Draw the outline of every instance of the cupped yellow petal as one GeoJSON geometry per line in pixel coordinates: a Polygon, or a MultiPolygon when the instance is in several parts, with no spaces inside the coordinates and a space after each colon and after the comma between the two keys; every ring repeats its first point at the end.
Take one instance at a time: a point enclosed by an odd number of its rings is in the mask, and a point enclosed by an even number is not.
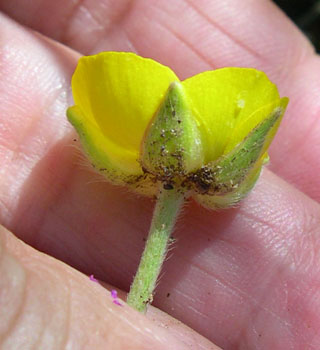
{"type": "Polygon", "coordinates": [[[218,70],[204,72],[190,78],[182,82],[189,97],[190,101],[190,105],[197,120],[202,138],[203,147],[205,151],[205,162],[209,162],[216,159],[223,154],[226,146],[235,127],[241,122],[246,119],[255,111],[280,98],[276,87],[267,77],[263,72],[250,68],[223,68],[218,70]]]}
{"type": "MultiPolygon", "coordinates": [[[[141,141],[147,126],[164,96],[171,82],[179,80],[169,68],[149,59],[143,58],[132,53],[114,52],[104,52],[97,55],[84,57],[81,58],[72,79],[72,87],[75,104],[80,107],[85,117],[100,128],[103,135],[109,142],[122,148],[124,152],[131,152],[138,160],[141,141]]],[[[104,153],[109,153],[107,148],[104,153]]]]}
{"type": "Polygon", "coordinates": [[[135,153],[120,146],[105,137],[100,128],[85,115],[79,106],[75,106],[68,108],[67,113],[68,119],[75,128],[79,135],[81,143],[93,166],[115,184],[127,184],[128,180],[141,175],[142,171],[136,159],[135,153]]]}

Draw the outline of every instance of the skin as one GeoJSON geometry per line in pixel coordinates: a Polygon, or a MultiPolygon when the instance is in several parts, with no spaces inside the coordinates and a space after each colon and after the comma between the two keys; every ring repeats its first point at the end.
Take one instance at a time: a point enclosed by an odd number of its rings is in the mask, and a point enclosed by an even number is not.
{"type": "Polygon", "coordinates": [[[306,38],[270,1],[237,0],[215,1],[196,0],[156,1],[99,1],[0,0],[0,102],[0,219],[3,227],[0,231],[0,345],[3,349],[217,349],[216,345],[224,349],[320,349],[320,343],[320,204],[320,124],[318,120],[320,113],[320,62],[306,38]],[[255,188],[239,207],[221,212],[208,211],[192,202],[186,205],[176,231],[174,250],[165,264],[153,305],[167,313],[151,308],[144,317],[125,305],[117,306],[106,289],[115,287],[127,291],[138,263],[151,218],[153,202],[106,183],[92,172],[80,152],[76,134],[66,120],[65,109],[72,104],[70,79],[80,54],[92,54],[103,50],[125,50],[151,57],[171,67],[181,79],[205,70],[226,66],[248,66],[263,70],[278,85],[281,96],[289,96],[290,102],[285,118],[270,151],[271,161],[255,188]],[[103,286],[91,281],[85,274],[90,274],[111,285],[103,286]]]}

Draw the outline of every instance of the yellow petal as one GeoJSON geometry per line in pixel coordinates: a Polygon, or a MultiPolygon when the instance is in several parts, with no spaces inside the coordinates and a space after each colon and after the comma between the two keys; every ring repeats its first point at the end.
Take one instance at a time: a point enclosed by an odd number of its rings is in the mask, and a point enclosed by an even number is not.
{"type": "Polygon", "coordinates": [[[125,184],[133,176],[139,176],[142,172],[141,168],[137,162],[132,162],[135,156],[132,152],[113,143],[110,139],[106,138],[96,124],[87,118],[79,106],[68,107],[67,114],[69,120],[78,132],[82,145],[95,169],[105,175],[109,180],[116,184],[125,184]]]}
{"type": "Polygon", "coordinates": [[[223,154],[225,148],[231,133],[238,123],[249,117],[253,112],[275,100],[279,99],[279,95],[276,87],[267,77],[264,72],[249,68],[223,68],[212,71],[201,73],[182,82],[190,99],[190,104],[197,119],[202,137],[203,147],[205,151],[205,162],[209,162],[216,159],[223,154]]]}
{"type": "MultiPolygon", "coordinates": [[[[133,155],[132,162],[136,162],[139,156],[140,144],[146,128],[167,90],[171,82],[179,80],[169,68],[149,59],[143,58],[132,53],[105,52],[94,56],[82,57],[80,60],[72,80],[72,87],[75,104],[80,107],[85,117],[94,125],[100,128],[104,137],[112,144],[133,155]]],[[[106,154],[111,150],[105,149],[106,154]]],[[[114,154],[122,154],[115,151],[114,154]]]]}

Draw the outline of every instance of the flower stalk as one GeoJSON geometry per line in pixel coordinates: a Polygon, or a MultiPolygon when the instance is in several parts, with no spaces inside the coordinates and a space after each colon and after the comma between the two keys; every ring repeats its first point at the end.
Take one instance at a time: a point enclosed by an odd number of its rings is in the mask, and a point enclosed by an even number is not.
{"type": "Polygon", "coordinates": [[[163,188],[159,192],[159,194],[154,211],[151,225],[149,233],[136,275],[130,289],[127,299],[128,304],[140,312],[145,312],[148,304],[152,302],[153,298],[153,294],[162,265],[165,259],[169,241],[178,215],[184,201],[184,194],[178,189],[172,189],[168,190],[163,188]]]}

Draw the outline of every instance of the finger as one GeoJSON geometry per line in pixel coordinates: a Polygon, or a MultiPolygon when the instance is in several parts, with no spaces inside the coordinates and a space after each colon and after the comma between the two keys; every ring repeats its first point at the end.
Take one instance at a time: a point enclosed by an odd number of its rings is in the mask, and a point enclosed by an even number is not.
{"type": "MultiPolygon", "coordinates": [[[[222,346],[236,347],[258,342],[263,334],[262,345],[270,349],[273,341],[268,335],[280,329],[285,344],[315,344],[315,349],[319,344],[314,332],[319,326],[318,315],[313,312],[317,309],[318,262],[317,255],[319,216],[319,205],[265,172],[256,189],[240,209],[221,213],[213,213],[191,205],[177,233],[179,240],[173,257],[169,260],[156,297],[157,304],[172,314],[178,315],[200,332],[217,341],[222,346]]],[[[11,45],[24,59],[24,65],[33,57],[23,46],[32,47],[36,57],[29,68],[38,67],[32,78],[21,74],[14,80],[15,68],[20,67],[12,54],[4,67],[14,65],[3,74],[6,84],[17,82],[28,92],[16,99],[14,92],[6,94],[6,100],[1,106],[10,118],[5,119],[7,132],[1,135],[2,176],[1,181],[1,220],[21,237],[40,249],[64,260],[88,274],[95,273],[98,277],[127,290],[134,274],[144,244],[143,239],[147,232],[152,211],[150,200],[142,199],[102,182],[92,183],[92,174],[79,166],[72,146],[74,135],[66,123],[62,110],[67,98],[65,75],[72,59],[65,50],[26,33],[20,40],[24,45],[12,41],[11,45]],[[40,110],[31,110],[42,100],[41,95],[32,95],[33,91],[54,97],[40,110]]]]}
{"type": "Polygon", "coordinates": [[[256,188],[237,210],[210,214],[204,209],[192,205],[184,214],[180,228],[175,235],[177,242],[174,246],[174,252],[166,266],[166,271],[159,286],[157,303],[164,311],[174,307],[173,315],[182,320],[186,318],[193,329],[201,329],[201,333],[208,337],[213,328],[220,331],[212,339],[223,348],[248,348],[271,349],[303,348],[306,344],[315,349],[319,347],[320,339],[317,335],[320,319],[316,311],[319,306],[319,239],[320,207],[271,173],[265,171],[256,188]],[[230,335],[226,341],[226,334],[230,335]]]}
{"type": "Polygon", "coordinates": [[[99,285],[90,281],[88,277],[81,274],[62,263],[36,251],[22,243],[2,227],[0,227],[1,261],[0,268],[2,277],[0,284],[2,290],[0,301],[1,310],[0,319],[0,343],[2,349],[29,349],[33,348],[42,349],[105,349],[109,348],[114,350],[135,349],[193,349],[196,345],[198,349],[219,349],[212,344],[183,325],[179,325],[167,315],[161,315],[153,314],[153,321],[138,313],[119,300],[115,303],[109,292],[99,285]]]}
{"type": "Polygon", "coordinates": [[[315,200],[320,202],[320,176],[316,175],[320,173],[320,125],[319,121],[320,111],[320,102],[318,97],[320,93],[320,62],[319,57],[310,57],[292,71],[290,79],[283,83],[282,91],[286,91],[285,93],[290,99],[289,105],[282,124],[270,150],[270,169],[272,170],[315,200]]]}
{"type": "Polygon", "coordinates": [[[254,2],[247,0],[240,2],[232,0],[221,2],[193,1],[179,0],[173,3],[152,1],[122,1],[118,3],[109,0],[99,1],[70,2],[41,0],[30,2],[2,0],[0,8],[5,12],[22,23],[35,29],[50,37],[67,45],[84,54],[90,54],[104,50],[132,50],[154,58],[172,67],[182,79],[204,70],[226,66],[243,65],[262,68],[273,78],[277,78],[281,81],[307,55],[313,52],[310,45],[294,24],[269,1],[254,2]],[[180,65],[183,57],[184,64],[180,65]]]}
{"type": "Polygon", "coordinates": [[[271,1],[238,1],[230,0],[222,2],[192,1],[161,2],[149,1],[122,1],[118,3],[106,0],[101,2],[88,1],[80,2],[68,2],[40,0],[29,2],[3,0],[0,5],[2,10],[24,23],[86,54],[107,50],[135,51],[145,56],[152,57],[173,68],[182,79],[201,71],[226,66],[246,66],[258,68],[266,72],[279,87],[282,96],[288,95],[291,101],[281,128],[271,148],[272,170],[316,200],[320,201],[320,177],[314,175],[320,171],[320,125],[318,121],[319,114],[320,64],[307,40],[288,18],[275,7],[271,1]]]}

